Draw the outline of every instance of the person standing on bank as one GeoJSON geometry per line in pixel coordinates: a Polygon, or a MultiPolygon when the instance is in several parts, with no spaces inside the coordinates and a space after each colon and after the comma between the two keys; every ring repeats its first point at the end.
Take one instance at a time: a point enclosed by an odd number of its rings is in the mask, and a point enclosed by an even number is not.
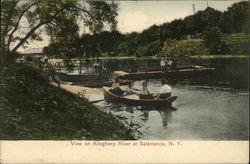
{"type": "Polygon", "coordinates": [[[100,73],[100,60],[101,59],[97,58],[95,64],[94,62],[95,73],[100,73]]]}
{"type": "Polygon", "coordinates": [[[58,86],[59,88],[60,86],[60,82],[56,79],[55,74],[56,76],[56,71],[54,65],[52,65],[52,64],[48,62],[48,58],[46,56],[44,60],[47,71],[48,77],[48,81],[51,77],[51,80],[55,82],[58,86]]]}
{"type": "Polygon", "coordinates": [[[161,79],[162,88],[161,86],[158,96],[157,95],[156,99],[166,99],[170,97],[171,97],[171,93],[172,89],[168,84],[167,86],[167,82],[166,79],[161,79]]]}

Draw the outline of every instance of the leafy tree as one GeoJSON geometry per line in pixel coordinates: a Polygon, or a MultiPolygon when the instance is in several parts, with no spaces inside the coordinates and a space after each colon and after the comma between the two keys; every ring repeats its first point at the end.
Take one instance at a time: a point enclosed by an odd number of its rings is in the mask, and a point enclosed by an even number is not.
{"type": "Polygon", "coordinates": [[[121,43],[118,47],[119,51],[120,54],[124,54],[130,56],[134,55],[135,51],[136,53],[138,42],[137,40],[138,34],[137,32],[133,32],[129,34],[125,34],[125,41],[121,43]]]}
{"type": "Polygon", "coordinates": [[[210,7],[207,8],[203,11],[202,10],[200,20],[203,24],[203,28],[199,30],[201,31],[199,32],[201,32],[208,28],[215,27],[219,27],[220,25],[218,19],[219,21],[222,14],[223,13],[210,7]]]}
{"type": "Polygon", "coordinates": [[[43,1],[45,0],[1,0],[1,46],[3,51],[11,52],[15,52],[29,40],[27,39],[41,39],[38,35],[42,32],[37,30],[44,30],[44,31],[51,36],[51,42],[60,42],[66,40],[71,40],[78,35],[79,21],[89,28],[91,32],[96,33],[100,31],[105,27],[115,29],[117,23],[116,19],[117,13],[117,6],[114,2],[94,1],[66,0],[59,1],[57,0],[43,1]],[[21,21],[27,21],[28,28],[26,28],[26,33],[21,38],[16,35],[18,31],[22,26],[21,21]],[[12,48],[13,43],[17,43],[12,48]]]}
{"type": "Polygon", "coordinates": [[[230,7],[229,7],[227,11],[224,12],[221,18],[221,22],[223,31],[226,32],[232,33],[243,32],[248,32],[249,25],[250,3],[249,1],[244,1],[236,3],[235,3],[230,7]]]}
{"type": "Polygon", "coordinates": [[[220,28],[212,27],[214,28],[207,29],[204,33],[204,43],[206,47],[210,49],[210,53],[213,54],[222,54],[227,52],[228,50],[227,45],[222,40],[222,34],[219,29],[220,28]]]}
{"type": "Polygon", "coordinates": [[[153,56],[157,55],[157,53],[161,51],[162,46],[160,41],[154,41],[156,42],[152,42],[142,47],[139,47],[135,53],[135,55],[139,57],[142,56],[153,56]]]}

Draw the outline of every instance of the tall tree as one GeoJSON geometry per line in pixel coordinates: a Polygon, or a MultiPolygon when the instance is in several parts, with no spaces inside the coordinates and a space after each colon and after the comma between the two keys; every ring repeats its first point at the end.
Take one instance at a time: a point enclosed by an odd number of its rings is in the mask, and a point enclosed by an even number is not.
{"type": "Polygon", "coordinates": [[[78,34],[79,26],[79,22],[83,23],[86,26],[88,26],[90,31],[94,33],[98,32],[105,28],[115,29],[117,24],[116,20],[118,7],[116,3],[112,2],[98,1],[66,0],[50,0],[46,1],[42,0],[1,0],[1,46],[3,51],[15,52],[29,40],[27,39],[42,39],[39,35],[40,29],[48,33],[51,37],[51,42],[56,42],[62,40],[69,40],[73,38],[78,34]],[[23,31],[25,34],[21,37],[17,35],[18,31],[22,29],[23,24],[20,22],[27,21],[25,30],[23,31]]]}
{"type": "Polygon", "coordinates": [[[248,32],[250,16],[250,2],[248,1],[243,1],[241,2],[235,3],[230,7],[229,7],[227,11],[223,13],[223,15],[221,19],[222,27],[223,27],[223,31],[232,33],[243,32],[248,32]]]}
{"type": "Polygon", "coordinates": [[[204,31],[204,43],[207,48],[209,48],[211,54],[222,54],[227,52],[228,50],[228,48],[225,43],[222,39],[222,34],[218,27],[213,27],[211,28],[210,28],[204,31]]]}

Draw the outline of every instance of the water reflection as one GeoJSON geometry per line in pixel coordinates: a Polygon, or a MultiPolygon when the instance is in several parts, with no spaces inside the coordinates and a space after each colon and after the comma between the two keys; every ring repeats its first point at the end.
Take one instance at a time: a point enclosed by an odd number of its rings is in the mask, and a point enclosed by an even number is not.
{"type": "Polygon", "coordinates": [[[162,119],[162,122],[163,126],[167,126],[168,125],[168,121],[170,121],[172,114],[172,112],[168,111],[164,111],[166,110],[162,111],[158,111],[162,119]]]}
{"type": "MultiPolygon", "coordinates": [[[[169,121],[170,121],[172,116],[172,112],[177,110],[178,109],[172,106],[169,107],[159,108],[154,109],[154,111],[158,111],[158,113],[159,113],[162,120],[162,126],[167,126],[169,121]]],[[[149,118],[150,111],[151,111],[153,110],[146,107],[141,107],[140,109],[142,113],[140,116],[143,121],[147,121],[149,118]]]]}

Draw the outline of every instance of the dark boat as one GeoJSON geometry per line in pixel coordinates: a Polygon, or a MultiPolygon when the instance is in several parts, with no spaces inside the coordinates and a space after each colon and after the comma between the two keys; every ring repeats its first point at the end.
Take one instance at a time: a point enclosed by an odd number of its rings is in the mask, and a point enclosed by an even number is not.
{"type": "Polygon", "coordinates": [[[59,78],[60,80],[68,82],[84,82],[92,80],[99,80],[97,81],[103,80],[107,80],[109,79],[108,75],[102,74],[80,74],[82,75],[76,74],[69,74],[61,72],[56,72],[56,74],[59,78]]]}
{"type": "Polygon", "coordinates": [[[121,103],[133,106],[146,106],[155,107],[164,106],[168,106],[168,107],[172,105],[172,101],[173,103],[177,98],[177,96],[172,96],[166,99],[139,99],[139,96],[137,96],[133,95],[134,96],[132,99],[132,95],[131,95],[123,96],[118,96],[110,92],[109,91],[110,88],[108,87],[103,87],[103,89],[104,97],[108,100],[110,100],[121,103]],[[135,96],[137,98],[134,98],[135,96]]]}
{"type": "Polygon", "coordinates": [[[215,68],[199,66],[193,65],[195,66],[188,66],[176,67],[178,68],[174,71],[171,71],[163,72],[159,70],[150,70],[142,72],[132,72],[118,71],[114,71],[115,74],[119,76],[120,79],[136,80],[145,79],[156,79],[164,77],[174,77],[183,76],[198,75],[202,75],[206,73],[212,73],[215,69],[215,68]]]}

